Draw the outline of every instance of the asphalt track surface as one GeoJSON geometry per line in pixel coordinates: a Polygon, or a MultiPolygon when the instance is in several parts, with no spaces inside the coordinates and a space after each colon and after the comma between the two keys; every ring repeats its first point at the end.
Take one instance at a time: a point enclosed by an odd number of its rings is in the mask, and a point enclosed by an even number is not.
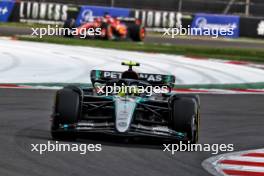
{"type": "MultiPolygon", "coordinates": [[[[263,49],[264,47],[264,43],[258,43],[242,41],[238,41],[220,40],[215,40],[202,38],[200,39],[175,38],[162,37],[162,33],[159,37],[159,35],[147,35],[144,41],[146,43],[159,43],[176,45],[189,46],[205,46],[210,47],[212,46],[218,48],[240,48],[259,49],[263,49]]],[[[0,36],[25,35],[30,35],[33,31],[29,28],[21,27],[0,27],[0,36]]]]}
{"type": "MultiPolygon", "coordinates": [[[[114,176],[118,175],[135,176],[141,175],[150,176],[169,176],[173,175],[186,176],[205,176],[209,175],[201,166],[201,162],[212,155],[207,152],[178,152],[174,155],[162,151],[161,144],[151,142],[143,140],[139,141],[125,142],[119,139],[106,136],[89,136],[76,140],[77,143],[95,144],[102,143],[102,152],[90,152],[85,155],[81,155],[76,152],[52,152],[41,155],[36,152],[31,152],[31,144],[44,143],[51,139],[49,131],[50,121],[50,116],[52,109],[55,90],[31,90],[9,89],[0,89],[0,138],[1,142],[0,149],[0,175],[11,176],[54,176],[80,176],[84,175],[103,176],[114,176]]],[[[264,95],[235,95],[201,95],[201,124],[200,143],[207,143],[211,144],[215,143],[234,144],[235,151],[262,148],[264,132],[263,128],[264,120],[264,112],[263,107],[264,95]]]]}

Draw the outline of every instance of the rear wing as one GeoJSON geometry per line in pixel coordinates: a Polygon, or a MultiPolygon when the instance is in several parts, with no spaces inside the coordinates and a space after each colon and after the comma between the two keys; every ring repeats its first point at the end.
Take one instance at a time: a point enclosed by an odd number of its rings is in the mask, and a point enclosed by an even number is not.
{"type": "MultiPolygon", "coordinates": [[[[138,73],[139,75],[139,79],[147,82],[153,85],[165,85],[172,86],[175,82],[175,76],[173,75],[152,74],[146,73],[138,73]]],[[[124,72],[110,71],[96,70],[92,70],[90,73],[91,81],[94,86],[95,81],[96,82],[100,83],[104,83],[107,81],[114,79],[121,79],[122,73],[124,72]]]]}

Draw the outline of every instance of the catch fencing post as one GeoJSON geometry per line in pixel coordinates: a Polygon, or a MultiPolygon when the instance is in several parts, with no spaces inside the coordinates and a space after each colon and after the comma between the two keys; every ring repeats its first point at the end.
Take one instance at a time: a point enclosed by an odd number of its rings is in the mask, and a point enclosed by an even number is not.
{"type": "Polygon", "coordinates": [[[250,12],[250,2],[251,4],[250,0],[246,0],[245,14],[247,16],[249,16],[250,12]]]}
{"type": "Polygon", "coordinates": [[[111,7],[114,7],[115,1],[116,0],[111,0],[111,7]]]}

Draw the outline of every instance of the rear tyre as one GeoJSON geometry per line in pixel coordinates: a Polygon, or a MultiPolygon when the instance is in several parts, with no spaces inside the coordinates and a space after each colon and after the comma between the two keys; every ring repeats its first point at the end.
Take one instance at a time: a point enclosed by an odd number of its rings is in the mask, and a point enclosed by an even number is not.
{"type": "Polygon", "coordinates": [[[114,36],[112,26],[110,24],[104,23],[103,22],[101,29],[102,27],[103,39],[108,40],[113,40],[114,36]]]}
{"type": "Polygon", "coordinates": [[[135,23],[135,25],[131,25],[129,29],[130,30],[129,33],[130,31],[130,36],[133,41],[143,41],[145,37],[145,34],[146,32],[144,27],[140,25],[136,25],[135,23]]]}
{"type": "Polygon", "coordinates": [[[182,97],[174,100],[172,104],[172,129],[178,132],[187,133],[187,141],[188,141],[192,144],[194,144],[198,142],[199,130],[199,126],[200,112],[198,103],[196,99],[194,98],[186,97],[182,97]]]}
{"type": "Polygon", "coordinates": [[[67,20],[64,22],[63,28],[66,29],[67,29],[65,33],[64,37],[70,37],[68,38],[74,37],[71,32],[71,29],[74,28],[75,28],[75,19],[72,18],[67,20]]]}
{"type": "Polygon", "coordinates": [[[70,125],[77,123],[79,115],[80,103],[80,98],[79,94],[71,89],[67,88],[58,91],[56,95],[55,105],[54,110],[54,115],[52,120],[51,135],[53,139],[58,140],[63,140],[65,139],[72,140],[76,139],[76,135],[74,131],[74,129],[70,128],[70,125]],[[66,128],[62,129],[59,127],[62,125],[68,125],[69,129],[66,128]]]}

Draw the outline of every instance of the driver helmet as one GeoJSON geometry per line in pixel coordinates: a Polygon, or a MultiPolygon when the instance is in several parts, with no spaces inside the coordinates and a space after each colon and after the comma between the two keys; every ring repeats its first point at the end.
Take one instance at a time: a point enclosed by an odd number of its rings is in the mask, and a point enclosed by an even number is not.
{"type": "Polygon", "coordinates": [[[121,77],[123,78],[121,79],[139,79],[139,75],[134,71],[129,69],[130,70],[126,70],[128,71],[123,72],[121,77]]]}

